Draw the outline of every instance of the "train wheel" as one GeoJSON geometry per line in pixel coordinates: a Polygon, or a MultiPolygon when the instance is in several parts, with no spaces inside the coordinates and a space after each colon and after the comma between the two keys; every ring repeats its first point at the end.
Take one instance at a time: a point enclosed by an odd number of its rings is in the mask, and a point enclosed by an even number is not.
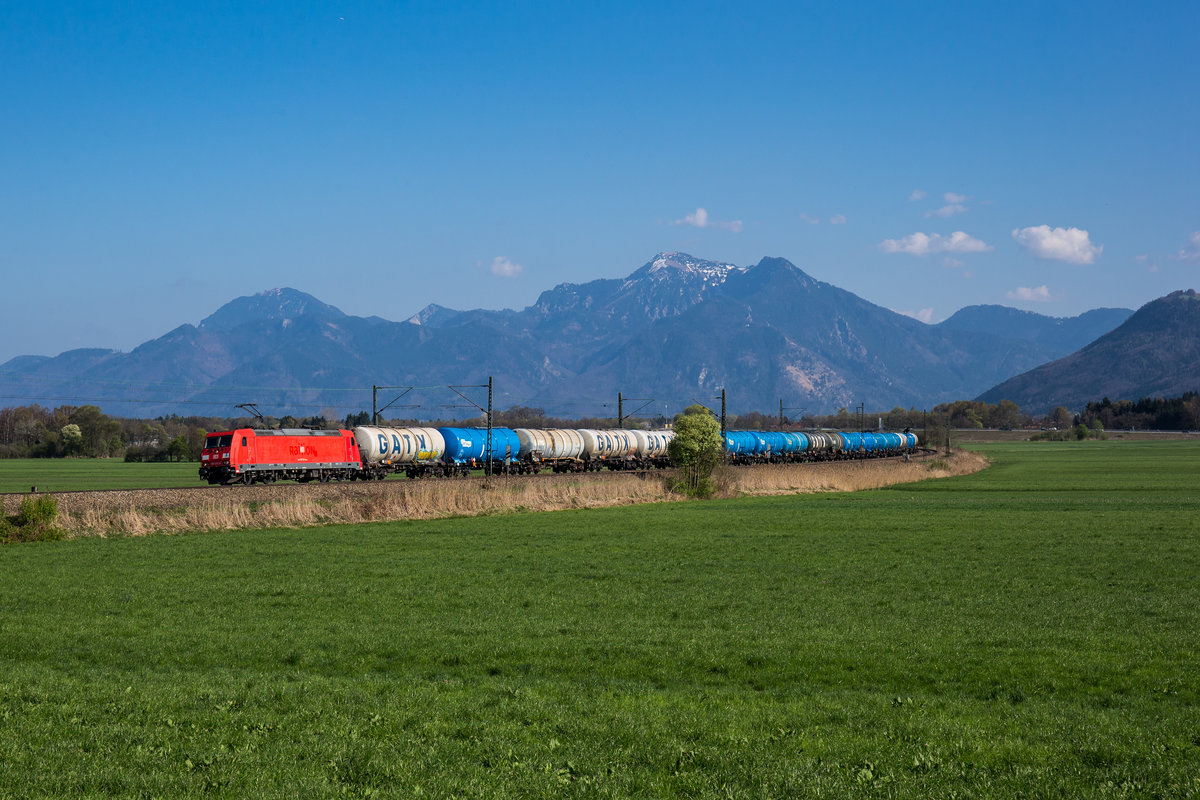
{"type": "Polygon", "coordinates": [[[242,473],[242,483],[245,485],[251,485],[254,481],[254,477],[253,473],[249,472],[242,473]]]}

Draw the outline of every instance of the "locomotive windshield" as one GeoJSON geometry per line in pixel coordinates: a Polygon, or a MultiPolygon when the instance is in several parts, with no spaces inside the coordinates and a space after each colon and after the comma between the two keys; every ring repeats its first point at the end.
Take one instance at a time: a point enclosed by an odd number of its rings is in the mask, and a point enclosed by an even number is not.
{"type": "Polygon", "coordinates": [[[216,435],[207,437],[204,447],[208,449],[223,447],[229,447],[232,442],[232,434],[228,434],[223,436],[216,436],[216,435]]]}

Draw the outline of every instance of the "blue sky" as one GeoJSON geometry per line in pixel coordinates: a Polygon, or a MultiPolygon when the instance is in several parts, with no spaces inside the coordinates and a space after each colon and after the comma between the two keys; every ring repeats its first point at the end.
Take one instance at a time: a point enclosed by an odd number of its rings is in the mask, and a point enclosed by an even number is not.
{"type": "Polygon", "coordinates": [[[14,3],[0,0],[0,268],[4,277],[0,359],[87,346],[125,349],[202,318],[233,297],[290,285],[354,314],[404,319],[430,302],[457,308],[522,308],[558,282],[625,276],[664,250],[745,265],[773,255],[880,305],[936,322],[968,304],[999,303],[1063,317],[1101,306],[1134,306],[1200,282],[1200,3],[887,3],[835,4],[771,3],[14,3]]]}

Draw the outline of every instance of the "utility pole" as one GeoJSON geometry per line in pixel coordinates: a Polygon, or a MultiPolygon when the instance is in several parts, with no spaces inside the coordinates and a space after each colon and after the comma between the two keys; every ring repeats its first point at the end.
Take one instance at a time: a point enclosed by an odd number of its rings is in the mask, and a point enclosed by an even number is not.
{"type": "Polygon", "coordinates": [[[721,413],[720,418],[721,426],[722,446],[724,447],[727,432],[726,415],[726,392],[725,388],[722,388],[720,397],[721,399],[721,413]]]}
{"type": "MultiPolygon", "coordinates": [[[[413,390],[416,387],[408,386],[390,386],[372,385],[372,409],[371,424],[376,426],[379,422],[379,415],[392,406],[400,399],[413,390]],[[381,408],[378,405],[378,391],[382,389],[392,390],[395,389],[402,389],[402,392],[381,408]]],[[[405,406],[399,406],[406,408],[416,408],[421,407],[418,405],[409,405],[405,406]]]]}
{"type": "Polygon", "coordinates": [[[624,422],[627,417],[634,417],[650,405],[655,402],[655,398],[625,398],[622,392],[618,392],[618,428],[624,429],[624,422]],[[628,415],[624,415],[624,400],[629,400],[632,402],[639,402],[643,404],[636,408],[628,415]]]}
{"type": "MultiPolygon", "coordinates": [[[[492,452],[493,438],[493,377],[489,376],[487,385],[450,385],[449,388],[477,409],[485,413],[486,435],[484,459],[485,476],[490,477],[492,473],[492,462],[495,456],[492,452]],[[488,392],[486,409],[466,395],[460,389],[486,388],[488,392]]],[[[453,407],[467,407],[465,406],[449,406],[453,407]]]]}
{"type": "Polygon", "coordinates": [[[779,426],[781,429],[787,424],[786,422],[785,411],[794,410],[800,411],[802,416],[807,407],[791,407],[785,408],[783,405],[783,399],[780,397],[779,406],[779,426]]]}

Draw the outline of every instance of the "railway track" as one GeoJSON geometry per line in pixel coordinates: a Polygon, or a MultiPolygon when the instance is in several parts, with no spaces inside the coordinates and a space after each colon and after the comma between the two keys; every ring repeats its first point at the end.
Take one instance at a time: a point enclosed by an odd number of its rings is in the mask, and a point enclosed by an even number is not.
{"type": "MultiPolygon", "coordinates": [[[[35,494],[52,494],[57,497],[118,495],[133,492],[165,492],[202,495],[209,492],[215,497],[235,493],[247,499],[285,495],[294,491],[319,492],[358,487],[382,487],[445,483],[459,485],[477,480],[486,486],[489,482],[514,481],[528,482],[559,479],[602,480],[611,475],[625,475],[639,477],[667,474],[667,469],[641,469],[560,473],[544,472],[536,474],[495,474],[487,477],[481,472],[465,476],[451,476],[408,478],[400,474],[390,476],[386,480],[314,481],[303,483],[289,481],[272,483],[204,485],[177,487],[134,487],[115,489],[40,490],[35,494]]],[[[849,463],[849,459],[769,464],[738,465],[738,469],[769,469],[774,467],[804,465],[815,467],[824,465],[849,463]]],[[[30,496],[35,492],[1,492],[0,499],[22,498],[30,496]]],[[[923,449],[909,455],[914,459],[928,458],[937,455],[938,451],[923,449]]],[[[903,455],[872,458],[865,461],[877,463],[902,461],[903,455]]]]}

